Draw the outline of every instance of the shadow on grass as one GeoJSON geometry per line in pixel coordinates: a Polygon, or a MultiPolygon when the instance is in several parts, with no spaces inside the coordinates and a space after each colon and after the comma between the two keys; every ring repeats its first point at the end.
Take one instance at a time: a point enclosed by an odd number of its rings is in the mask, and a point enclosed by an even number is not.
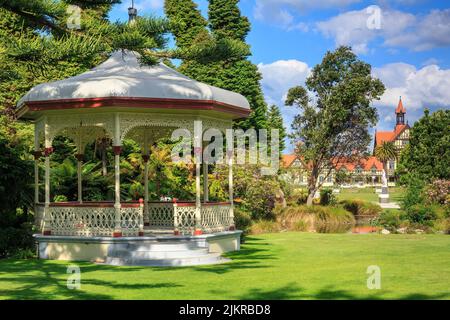
{"type": "Polygon", "coordinates": [[[380,300],[387,299],[410,300],[424,300],[447,299],[450,297],[450,293],[442,293],[429,295],[418,293],[413,293],[393,298],[387,298],[384,296],[390,292],[388,291],[374,291],[373,293],[364,295],[362,294],[356,294],[346,290],[335,289],[330,286],[325,287],[316,292],[311,294],[307,294],[304,289],[293,283],[287,285],[276,289],[264,290],[256,288],[251,289],[246,293],[238,297],[238,299],[257,300],[299,300],[303,299],[322,300],[380,300]]]}
{"type": "Polygon", "coordinates": [[[178,287],[182,287],[182,285],[170,282],[166,283],[162,282],[148,284],[142,283],[128,283],[85,278],[86,274],[93,272],[118,272],[139,271],[143,267],[116,267],[105,265],[98,265],[85,262],[59,262],[40,260],[0,260],[0,297],[8,299],[76,299],[91,300],[114,299],[113,295],[102,293],[89,293],[83,290],[83,286],[95,286],[102,289],[103,292],[111,292],[122,289],[131,290],[154,289],[158,289],[178,287]],[[67,266],[73,264],[80,266],[82,279],[80,290],[72,290],[67,288],[67,281],[69,274],[67,274],[67,266]],[[12,287],[11,289],[7,288],[8,285],[12,287]]]}
{"type": "Polygon", "coordinates": [[[277,259],[266,246],[272,245],[267,242],[262,242],[262,239],[251,237],[246,237],[245,243],[240,250],[226,253],[223,256],[232,260],[232,261],[226,263],[220,264],[200,266],[178,267],[160,267],[153,269],[156,271],[174,271],[186,268],[201,272],[207,272],[217,274],[223,274],[234,271],[244,269],[260,269],[272,267],[274,266],[268,261],[274,261],[277,259]]]}

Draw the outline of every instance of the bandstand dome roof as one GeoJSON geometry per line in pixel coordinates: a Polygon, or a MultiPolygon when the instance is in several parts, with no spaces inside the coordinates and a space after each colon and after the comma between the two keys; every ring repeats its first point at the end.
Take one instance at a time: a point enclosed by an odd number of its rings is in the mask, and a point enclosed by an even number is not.
{"type": "Polygon", "coordinates": [[[113,107],[125,107],[186,109],[213,110],[232,114],[232,118],[241,118],[247,116],[250,112],[249,104],[246,98],[240,94],[202,83],[189,78],[161,63],[151,66],[140,65],[138,59],[140,54],[130,51],[116,51],[106,61],[89,71],[63,80],[40,84],[34,87],[20,99],[17,105],[17,112],[19,117],[28,118],[34,118],[38,115],[35,112],[58,109],[113,107]]]}

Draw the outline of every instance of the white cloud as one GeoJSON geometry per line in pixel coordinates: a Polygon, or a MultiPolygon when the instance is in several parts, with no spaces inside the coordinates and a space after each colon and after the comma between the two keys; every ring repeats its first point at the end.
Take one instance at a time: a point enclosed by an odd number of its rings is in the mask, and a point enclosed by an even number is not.
{"type": "Polygon", "coordinates": [[[376,77],[380,78],[386,86],[386,90],[380,101],[376,101],[375,105],[382,107],[386,106],[391,107],[397,103],[399,96],[401,96],[405,107],[413,110],[417,110],[426,107],[440,107],[449,108],[450,106],[450,69],[442,69],[438,66],[434,64],[425,66],[420,69],[408,64],[402,63],[392,63],[379,68],[374,68],[373,73],[376,77]]]}
{"type": "Polygon", "coordinates": [[[309,75],[310,69],[306,63],[298,60],[279,60],[269,64],[264,64],[262,63],[258,64],[258,68],[263,77],[261,82],[266,99],[268,103],[274,103],[278,105],[284,105],[284,100],[288,90],[292,87],[299,85],[303,85],[307,76],[309,75]]]}
{"type": "Polygon", "coordinates": [[[307,31],[304,23],[300,22],[295,22],[294,14],[299,13],[304,13],[311,10],[316,9],[338,8],[342,8],[354,3],[360,2],[362,0],[284,0],[256,0],[255,6],[253,12],[255,19],[268,22],[279,25],[281,27],[288,30],[294,30],[299,29],[304,32],[307,31]]]}
{"type": "Polygon", "coordinates": [[[372,18],[373,11],[367,8],[360,10],[350,11],[340,14],[325,21],[317,22],[316,27],[324,36],[334,38],[336,45],[351,45],[356,53],[368,53],[369,43],[378,38],[384,39],[383,45],[389,48],[396,47],[405,47],[415,51],[421,51],[431,49],[435,47],[442,47],[450,45],[450,9],[440,10],[433,10],[428,14],[424,16],[415,15],[397,10],[381,9],[380,22],[379,28],[368,28],[368,20],[372,18]]]}

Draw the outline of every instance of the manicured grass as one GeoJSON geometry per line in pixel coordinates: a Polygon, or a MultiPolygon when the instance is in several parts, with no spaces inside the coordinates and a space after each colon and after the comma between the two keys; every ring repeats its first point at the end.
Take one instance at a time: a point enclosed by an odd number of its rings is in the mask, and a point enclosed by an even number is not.
{"type": "Polygon", "coordinates": [[[70,290],[66,288],[68,262],[35,260],[0,260],[0,298],[7,299],[217,299],[411,299],[450,299],[450,236],[442,235],[316,234],[290,232],[250,236],[240,252],[229,254],[233,261],[227,264],[197,267],[174,268],[120,267],[103,266],[87,263],[77,263],[81,269],[81,290],[70,290]],[[371,264],[381,267],[381,290],[369,290],[366,285],[367,277],[366,270],[371,264]]]}
{"type": "MultiPolygon", "coordinates": [[[[373,202],[378,202],[378,194],[376,193],[374,188],[348,188],[350,189],[341,188],[340,194],[338,194],[338,200],[354,200],[358,199],[373,202]]],[[[400,187],[389,187],[390,200],[399,204],[402,199],[404,194],[404,189],[400,187]]]]}

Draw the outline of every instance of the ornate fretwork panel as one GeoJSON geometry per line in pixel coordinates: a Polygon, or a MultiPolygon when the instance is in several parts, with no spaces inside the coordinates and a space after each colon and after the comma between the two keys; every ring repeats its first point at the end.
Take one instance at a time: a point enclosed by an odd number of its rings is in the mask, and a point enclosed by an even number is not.
{"type": "Polygon", "coordinates": [[[100,127],[90,126],[84,126],[82,127],[64,128],[60,134],[67,137],[71,138],[75,143],[77,147],[77,152],[84,155],[84,151],[87,144],[101,138],[113,138],[107,134],[104,128],[100,127]]]}
{"type": "Polygon", "coordinates": [[[48,134],[47,139],[51,142],[58,135],[70,132],[74,133],[81,127],[86,127],[85,131],[88,135],[90,131],[95,129],[87,129],[89,128],[100,128],[104,130],[105,134],[109,137],[114,137],[114,113],[109,113],[95,114],[88,113],[84,114],[53,115],[47,116],[48,134]]]}
{"type": "Polygon", "coordinates": [[[115,209],[112,207],[50,207],[51,225],[51,232],[55,235],[82,236],[111,236],[115,225],[115,209]]]}
{"type": "Polygon", "coordinates": [[[175,226],[181,234],[193,234],[195,227],[195,213],[196,209],[195,206],[176,206],[175,209],[175,215],[174,219],[175,223],[175,226]]]}
{"type": "Polygon", "coordinates": [[[120,124],[121,140],[123,140],[133,128],[142,127],[151,128],[160,134],[163,134],[170,137],[173,130],[178,128],[182,129],[186,129],[190,131],[192,136],[194,135],[194,120],[202,121],[202,127],[204,131],[210,128],[215,128],[225,133],[225,130],[232,127],[232,122],[228,120],[223,120],[204,117],[200,118],[190,115],[172,115],[150,114],[122,113],[120,115],[120,124]],[[170,129],[165,131],[161,131],[162,128],[170,129]]]}
{"type": "Polygon", "coordinates": [[[173,229],[174,225],[174,208],[173,203],[149,203],[149,220],[150,226],[160,229],[173,229]]]}
{"type": "Polygon", "coordinates": [[[172,133],[176,128],[170,127],[146,127],[138,126],[140,127],[135,127],[128,131],[128,133],[125,138],[131,139],[140,145],[143,151],[146,144],[148,149],[154,143],[163,138],[170,138],[172,133]]]}
{"type": "MultiPolygon", "coordinates": [[[[87,207],[71,206],[65,207],[49,207],[50,217],[50,223],[52,235],[79,236],[111,236],[115,228],[115,207],[103,207],[89,206],[87,207]]],[[[142,207],[127,207],[121,209],[121,220],[122,234],[126,236],[137,236],[139,233],[139,228],[142,211],[142,207]]]]}
{"type": "Polygon", "coordinates": [[[139,232],[139,226],[141,222],[142,208],[130,207],[126,207],[128,208],[121,208],[121,224],[122,232],[123,236],[137,236],[139,232]]]}
{"type": "Polygon", "coordinates": [[[201,211],[202,228],[204,233],[208,233],[226,231],[233,223],[230,213],[230,205],[225,204],[223,205],[214,205],[202,206],[201,211]]]}

